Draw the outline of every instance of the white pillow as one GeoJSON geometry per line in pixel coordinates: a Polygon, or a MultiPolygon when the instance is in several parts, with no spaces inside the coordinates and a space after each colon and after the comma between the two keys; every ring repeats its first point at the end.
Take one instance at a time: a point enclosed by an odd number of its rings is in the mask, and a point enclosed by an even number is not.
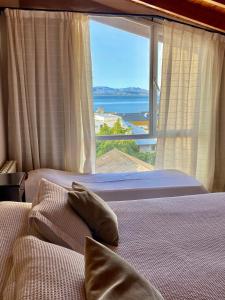
{"type": "Polygon", "coordinates": [[[47,241],[66,247],[70,248],[82,254],[84,253],[85,236],[91,236],[91,232],[85,222],[75,213],[71,207],[68,202],[68,191],[62,187],[54,183],[47,181],[46,179],[42,179],[40,183],[38,199],[39,203],[32,208],[29,214],[30,233],[36,232],[47,241]]]}
{"type": "Polygon", "coordinates": [[[68,300],[81,299],[81,300],[85,299],[84,284],[84,260],[83,255],[71,250],[46,242],[40,240],[35,237],[27,236],[17,240],[14,247],[13,254],[13,267],[3,293],[3,300],[22,300],[26,299],[39,300],[48,300],[52,299],[57,300],[67,299],[68,300]]]}

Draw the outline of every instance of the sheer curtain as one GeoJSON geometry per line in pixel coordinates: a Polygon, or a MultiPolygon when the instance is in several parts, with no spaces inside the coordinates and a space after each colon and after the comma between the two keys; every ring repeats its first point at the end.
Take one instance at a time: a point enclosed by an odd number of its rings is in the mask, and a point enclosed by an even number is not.
{"type": "Polygon", "coordinates": [[[6,76],[5,72],[6,68],[6,32],[5,19],[4,15],[0,15],[0,166],[4,163],[7,157],[7,153],[6,130],[6,109],[5,104],[7,97],[6,90],[7,92],[6,85],[6,76]]]}
{"type": "Polygon", "coordinates": [[[224,58],[223,67],[222,78],[220,94],[219,101],[219,105],[217,122],[216,139],[216,154],[215,171],[215,175],[213,187],[213,191],[220,192],[224,192],[225,190],[225,60],[224,58]]]}
{"type": "Polygon", "coordinates": [[[194,176],[198,179],[211,191],[214,177],[215,163],[216,121],[218,112],[218,108],[225,44],[223,36],[186,26],[169,22],[165,22],[163,26],[163,58],[162,75],[161,96],[158,129],[158,134],[156,164],[156,168],[172,168],[180,170],[194,176]]]}
{"type": "Polygon", "coordinates": [[[46,12],[10,10],[6,10],[8,42],[8,72],[9,92],[8,115],[8,138],[9,156],[18,162],[19,170],[28,170],[43,167],[47,167],[84,173],[93,172],[95,164],[95,145],[94,122],[92,103],[91,58],[89,40],[89,21],[87,16],[75,13],[57,12],[46,12]]]}

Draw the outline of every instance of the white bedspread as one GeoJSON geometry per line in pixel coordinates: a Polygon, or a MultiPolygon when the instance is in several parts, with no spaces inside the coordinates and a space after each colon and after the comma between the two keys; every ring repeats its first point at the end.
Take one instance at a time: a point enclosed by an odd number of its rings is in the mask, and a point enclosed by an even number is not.
{"type": "Polygon", "coordinates": [[[39,170],[30,171],[27,178],[25,185],[26,201],[30,203],[37,193],[39,182],[41,178],[45,178],[53,182],[61,185],[65,187],[70,188],[73,181],[76,181],[86,186],[96,193],[106,201],[113,201],[128,200],[165,197],[194,194],[207,193],[207,190],[194,178],[176,170],[158,170],[146,172],[103,174],[81,175],[76,175],[73,173],[50,169],[37,169],[39,170]]]}
{"type": "Polygon", "coordinates": [[[7,279],[11,270],[12,264],[12,251],[14,244],[15,240],[19,237],[27,234],[28,226],[28,214],[32,205],[27,203],[9,202],[0,202],[0,299],[2,299],[2,293],[7,279]]]}
{"type": "Polygon", "coordinates": [[[118,248],[115,251],[124,258],[132,265],[148,280],[158,288],[166,300],[225,300],[225,193],[219,193],[215,194],[210,194],[167,198],[153,199],[138,201],[109,202],[118,218],[120,239],[118,248]]]}
{"type": "MultiPolygon", "coordinates": [[[[225,300],[225,197],[225,193],[211,194],[166,198],[115,202],[108,202],[117,215],[120,235],[119,246],[113,249],[131,264],[148,280],[158,288],[166,300],[225,300]]],[[[31,204],[3,202],[0,205],[0,231],[1,235],[0,244],[1,249],[0,264],[0,300],[3,287],[12,265],[12,248],[16,238],[27,233],[27,217],[31,204]]]]}

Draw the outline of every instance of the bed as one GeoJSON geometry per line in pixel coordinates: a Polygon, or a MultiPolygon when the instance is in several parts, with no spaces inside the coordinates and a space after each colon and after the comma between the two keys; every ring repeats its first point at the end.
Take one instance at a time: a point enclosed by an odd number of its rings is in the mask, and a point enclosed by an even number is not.
{"type": "Polygon", "coordinates": [[[116,251],[137,269],[144,276],[159,289],[166,300],[200,300],[225,299],[225,217],[225,193],[213,194],[155,199],[139,201],[132,201],[132,206],[127,200],[119,203],[113,202],[110,205],[118,216],[120,227],[120,244],[116,251]]]}
{"type": "Polygon", "coordinates": [[[82,175],[75,175],[74,173],[51,169],[37,169],[28,173],[28,178],[25,183],[26,202],[32,202],[37,193],[39,181],[43,178],[47,179],[55,183],[62,185],[63,187],[70,188],[73,181],[75,181],[86,186],[100,196],[106,201],[113,201],[142,199],[177,196],[207,193],[207,190],[194,178],[185,174],[182,172],[174,170],[159,170],[143,172],[121,173],[82,175]]]}
{"type": "Polygon", "coordinates": [[[2,299],[2,293],[8,277],[12,267],[12,252],[14,244],[16,239],[27,234],[28,232],[28,225],[27,223],[29,210],[30,212],[31,205],[27,203],[7,202],[0,202],[0,254],[1,252],[0,259],[0,299],[2,299]]]}
{"type": "MultiPolygon", "coordinates": [[[[208,194],[184,196],[180,197],[137,200],[132,201],[108,202],[118,217],[120,237],[119,247],[112,248],[133,266],[146,278],[158,288],[166,300],[220,300],[225,299],[225,217],[225,193],[208,194]]],[[[32,204],[3,202],[0,206],[0,225],[2,237],[1,244],[0,274],[1,278],[1,293],[11,265],[11,250],[16,237],[26,234],[27,214],[32,204]]]]}

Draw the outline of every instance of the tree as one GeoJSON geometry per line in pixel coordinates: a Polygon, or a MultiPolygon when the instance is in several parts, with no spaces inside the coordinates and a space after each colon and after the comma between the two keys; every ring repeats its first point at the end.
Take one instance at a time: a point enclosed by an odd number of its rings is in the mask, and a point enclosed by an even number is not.
{"type": "MultiPolygon", "coordinates": [[[[97,147],[96,151],[97,153],[97,157],[99,157],[103,155],[111,150],[115,148],[121,151],[153,165],[155,164],[155,151],[152,151],[144,153],[140,152],[138,146],[135,141],[136,140],[108,140],[104,141],[97,141],[97,147]]],[[[118,118],[113,127],[109,127],[106,123],[103,124],[99,131],[98,135],[113,135],[128,134],[131,132],[130,128],[124,128],[121,123],[121,120],[118,118]]]]}
{"type": "Polygon", "coordinates": [[[130,129],[129,128],[125,128],[122,126],[120,118],[118,118],[114,124],[113,127],[108,126],[105,122],[100,128],[98,135],[109,135],[128,134],[130,133],[130,129]]]}

